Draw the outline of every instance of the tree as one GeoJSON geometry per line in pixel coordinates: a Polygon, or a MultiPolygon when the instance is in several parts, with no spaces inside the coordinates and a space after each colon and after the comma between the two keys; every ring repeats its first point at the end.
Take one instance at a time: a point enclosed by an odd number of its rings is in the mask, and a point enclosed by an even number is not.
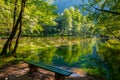
{"type": "Polygon", "coordinates": [[[21,33],[22,25],[22,15],[24,11],[26,0],[21,0],[21,8],[19,13],[18,18],[17,18],[16,13],[16,7],[18,3],[18,0],[15,0],[14,8],[15,6],[14,11],[13,24],[12,32],[11,33],[8,39],[4,45],[2,50],[1,55],[7,55],[7,51],[10,52],[11,54],[9,55],[15,55],[16,50],[18,45],[18,41],[21,33]],[[17,36],[15,44],[13,50],[11,49],[12,43],[12,41],[14,37],[17,33],[17,36]],[[16,17],[17,19],[16,21],[16,17]],[[17,32],[18,30],[18,34],[17,32]],[[10,51],[8,51],[8,50],[9,50],[10,51]]]}
{"type": "Polygon", "coordinates": [[[3,1],[5,0],[0,0],[0,35],[5,35],[6,36],[10,34],[11,33],[12,19],[11,19],[13,15],[11,12],[12,12],[12,9],[8,8],[13,5],[11,4],[13,3],[8,3],[3,1]]]}
{"type": "Polygon", "coordinates": [[[80,30],[82,23],[82,19],[83,17],[79,10],[80,9],[77,9],[73,7],[72,7],[68,9],[65,9],[64,11],[62,15],[61,13],[61,17],[62,18],[58,19],[59,24],[58,25],[62,28],[60,28],[62,35],[76,35],[80,34],[80,30]]]}
{"type": "MultiPolygon", "coordinates": [[[[9,18],[11,20],[10,23],[11,25],[9,26],[13,25],[13,27],[12,28],[6,27],[10,30],[11,29],[10,35],[8,39],[4,45],[2,51],[0,55],[15,55],[19,40],[19,38],[21,34],[21,33],[24,34],[28,32],[29,33],[33,34],[33,33],[37,34],[41,34],[39,33],[44,30],[44,27],[49,26],[55,25],[57,24],[54,20],[56,17],[56,15],[54,11],[56,8],[56,6],[49,5],[48,3],[43,0],[33,0],[35,1],[31,0],[27,1],[27,5],[26,2],[26,0],[11,0],[13,1],[9,0],[6,0],[1,2],[4,3],[4,4],[0,6],[1,8],[2,6],[1,10],[2,12],[1,12],[3,16],[0,17],[7,19],[6,20],[9,21],[7,20],[9,18]],[[12,10],[12,13],[7,13],[9,14],[10,14],[10,18],[7,16],[6,18],[6,14],[4,11],[3,13],[5,7],[6,12],[12,10]],[[6,6],[8,6],[13,5],[13,4],[15,5],[11,7],[7,7],[8,9],[7,11],[6,6]],[[15,40],[15,44],[13,44],[13,39],[15,40]],[[26,3],[26,8],[25,6],[26,3]],[[12,21],[13,19],[13,23],[12,21]],[[22,32],[23,31],[23,33],[22,32]]],[[[3,26],[6,26],[6,25],[3,25],[5,23],[1,21],[2,23],[3,26]]],[[[9,23],[6,22],[7,25],[8,26],[9,23]]],[[[2,28],[1,26],[0,28],[2,28]]]]}
{"type": "Polygon", "coordinates": [[[24,19],[24,25],[23,23],[24,29],[23,28],[24,32],[23,35],[29,34],[31,35],[35,35],[33,34],[38,35],[45,34],[46,32],[47,29],[48,31],[50,26],[54,26],[58,24],[55,22],[55,17],[56,19],[57,14],[55,13],[56,7],[55,5],[51,5],[46,2],[43,1],[45,0],[37,0],[35,1],[31,0],[27,3],[29,3],[25,9],[25,16],[23,17],[24,19]]]}
{"type": "Polygon", "coordinates": [[[61,31],[65,34],[69,34],[72,29],[72,16],[69,10],[67,9],[65,9],[63,13],[63,16],[64,20],[62,22],[63,31],[61,31]]]}
{"type": "Polygon", "coordinates": [[[73,28],[72,26],[72,34],[75,35],[79,35],[80,33],[80,31],[83,21],[82,22],[83,17],[79,9],[72,7],[70,8],[70,12],[72,15],[72,20],[73,18],[72,24],[73,28]]]}
{"type": "MultiPolygon", "coordinates": [[[[88,15],[87,15],[83,17],[82,20],[82,24],[80,25],[82,25],[80,29],[80,33],[82,37],[88,37],[92,36],[94,31],[93,28],[95,28],[93,22],[94,21],[91,21],[88,17],[88,15]]],[[[95,33],[94,32],[94,34],[95,34],[95,33]]]]}
{"type": "Polygon", "coordinates": [[[92,20],[94,20],[94,22],[97,28],[101,28],[102,30],[100,33],[101,35],[106,36],[113,37],[120,40],[120,33],[119,35],[120,31],[119,24],[120,24],[119,20],[120,16],[120,12],[119,7],[120,9],[120,1],[118,0],[88,0],[85,2],[83,2],[84,7],[88,13],[89,13],[92,20]]]}

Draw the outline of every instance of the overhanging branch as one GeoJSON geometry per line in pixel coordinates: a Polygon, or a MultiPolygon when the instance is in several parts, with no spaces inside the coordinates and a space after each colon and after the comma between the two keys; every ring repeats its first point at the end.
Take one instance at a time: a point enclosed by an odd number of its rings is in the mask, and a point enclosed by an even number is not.
{"type": "Polygon", "coordinates": [[[115,12],[107,10],[97,8],[93,6],[92,5],[93,8],[99,11],[101,11],[113,14],[120,15],[120,13],[119,12],[115,12]]]}

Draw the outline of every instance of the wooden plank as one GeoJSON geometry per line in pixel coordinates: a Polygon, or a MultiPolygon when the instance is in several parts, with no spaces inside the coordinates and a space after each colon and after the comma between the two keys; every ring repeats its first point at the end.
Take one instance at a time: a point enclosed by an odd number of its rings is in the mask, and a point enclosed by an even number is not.
{"type": "Polygon", "coordinates": [[[68,76],[73,73],[73,72],[63,69],[53,66],[45,64],[40,62],[36,62],[32,60],[28,60],[30,61],[25,61],[28,63],[39,67],[45,69],[56,73],[59,74],[66,76],[68,76]]]}

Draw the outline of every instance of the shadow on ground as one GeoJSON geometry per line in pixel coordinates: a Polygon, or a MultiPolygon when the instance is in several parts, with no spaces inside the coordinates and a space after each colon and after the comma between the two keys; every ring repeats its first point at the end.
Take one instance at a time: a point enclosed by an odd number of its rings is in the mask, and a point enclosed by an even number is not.
{"type": "MultiPolygon", "coordinates": [[[[29,72],[28,64],[23,62],[20,62],[19,64],[8,66],[0,70],[0,80],[55,80],[54,75],[54,73],[40,68],[39,67],[38,71],[31,74],[27,73],[29,72]]],[[[70,77],[66,77],[66,80],[99,80],[94,78],[94,77],[86,75],[87,76],[81,77],[77,77],[79,76],[75,77],[71,76],[70,77]]],[[[76,71],[76,69],[72,69],[75,71],[76,71]]]]}

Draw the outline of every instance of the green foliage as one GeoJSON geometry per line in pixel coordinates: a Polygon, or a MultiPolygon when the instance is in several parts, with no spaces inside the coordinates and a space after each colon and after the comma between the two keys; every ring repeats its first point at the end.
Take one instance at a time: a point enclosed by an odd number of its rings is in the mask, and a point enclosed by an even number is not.
{"type": "Polygon", "coordinates": [[[90,35],[88,36],[92,35],[92,31],[93,33],[92,29],[94,26],[93,22],[91,22],[90,18],[89,20],[87,16],[83,16],[80,11],[79,9],[72,7],[68,8],[70,9],[65,9],[64,12],[57,17],[56,22],[58,23],[57,27],[54,28],[56,28],[56,32],[60,35],[70,35],[79,36],[83,36],[90,35]]]}
{"type": "Polygon", "coordinates": [[[3,0],[0,0],[0,35],[5,35],[6,36],[11,32],[12,22],[12,16],[13,16],[12,12],[13,12],[11,8],[10,10],[10,6],[12,8],[13,7],[12,3],[8,2],[10,0],[5,0],[7,2],[3,2],[5,1],[3,0]]]}
{"type": "Polygon", "coordinates": [[[65,9],[63,13],[64,14],[61,14],[60,18],[59,16],[57,20],[60,31],[61,29],[61,34],[64,35],[75,35],[80,34],[80,29],[82,25],[82,19],[83,17],[79,10],[80,9],[77,9],[73,7],[72,7],[68,9],[65,9]]]}
{"type": "Polygon", "coordinates": [[[86,0],[88,1],[84,4],[82,5],[84,5],[84,9],[86,9],[87,13],[88,11],[89,17],[90,19],[94,21],[96,28],[94,28],[94,33],[98,34],[99,35],[105,36],[114,37],[119,39],[120,35],[120,26],[119,28],[120,22],[120,8],[119,10],[120,6],[120,1],[118,0],[86,0]]]}
{"type": "MultiPolygon", "coordinates": [[[[24,13],[23,20],[23,25],[22,34],[25,35],[78,35],[82,36],[89,35],[98,35],[114,37],[119,37],[120,35],[120,26],[119,28],[120,22],[120,15],[118,15],[110,13],[109,11],[118,13],[120,12],[119,7],[120,9],[120,4],[119,0],[109,0],[111,1],[105,0],[89,0],[85,1],[83,0],[82,3],[83,3],[82,10],[80,11],[79,9],[72,7],[68,9],[65,9],[63,13],[59,15],[56,15],[58,14],[54,11],[58,8],[54,5],[52,5],[50,4],[54,1],[52,0],[28,0],[26,6],[24,13]],[[81,13],[82,12],[86,12],[84,13],[88,15],[83,16],[81,13]],[[109,12],[102,11],[100,10],[109,10],[107,11],[109,12]],[[95,24],[95,28],[94,26],[95,24]],[[47,1],[49,2],[46,2],[47,1]]],[[[13,23],[13,19],[14,1],[16,0],[0,0],[0,35],[7,35],[11,33],[13,23]]],[[[18,11],[19,13],[20,5],[20,0],[18,0],[17,12],[18,11]]],[[[17,14],[18,16],[18,13],[17,14]]]]}
{"type": "MultiPolygon", "coordinates": [[[[90,23],[90,19],[89,21],[87,21],[87,17],[83,16],[80,11],[79,9],[72,7],[68,9],[65,9],[63,13],[58,15],[55,11],[58,8],[54,5],[52,5],[47,2],[44,2],[47,0],[28,0],[26,4],[25,11],[24,9],[23,22],[22,35],[46,35],[44,36],[51,35],[85,35],[89,33],[90,31],[90,25],[85,25],[90,23]],[[87,30],[87,31],[84,30],[88,29],[87,30]]],[[[14,4],[14,0],[4,0],[6,1],[1,1],[1,6],[0,4],[1,10],[0,8],[1,12],[0,13],[3,15],[0,15],[1,20],[0,29],[0,35],[6,35],[10,34],[12,29],[13,23],[13,16],[14,4]]],[[[18,1],[17,11],[19,12],[20,10],[20,1],[18,1]]],[[[18,16],[19,14],[17,13],[16,15],[18,16]]]]}
{"type": "MultiPolygon", "coordinates": [[[[44,30],[46,26],[54,26],[58,24],[53,20],[56,18],[56,12],[55,14],[56,6],[48,4],[48,3],[43,0],[28,0],[26,4],[26,7],[24,11],[23,22],[23,28],[22,33],[23,35],[32,34],[40,34],[40,32],[44,30]]],[[[1,13],[0,18],[0,35],[6,35],[10,34],[12,29],[13,23],[13,18],[14,2],[16,0],[0,0],[0,15],[1,13]]],[[[21,11],[20,10],[20,1],[18,0],[17,12],[21,11]]],[[[18,16],[19,14],[17,13],[16,15],[18,16]]]]}
{"type": "Polygon", "coordinates": [[[40,36],[40,32],[44,31],[46,26],[50,26],[57,25],[57,24],[54,20],[56,17],[56,13],[54,12],[56,8],[57,7],[53,5],[53,6],[49,4],[48,3],[43,1],[44,0],[40,0],[32,1],[33,0],[29,1],[28,2],[27,6],[25,10],[25,14],[24,19],[25,19],[24,23],[25,21],[24,26],[24,31],[23,29],[25,35],[26,34],[39,34],[40,36]]]}

